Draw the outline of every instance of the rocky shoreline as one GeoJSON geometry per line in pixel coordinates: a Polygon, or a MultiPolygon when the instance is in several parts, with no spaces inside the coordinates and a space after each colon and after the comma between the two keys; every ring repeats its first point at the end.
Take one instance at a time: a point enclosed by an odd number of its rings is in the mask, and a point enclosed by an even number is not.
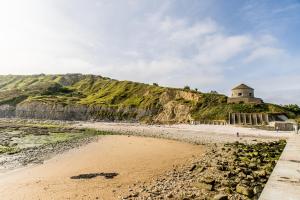
{"type": "Polygon", "coordinates": [[[73,123],[69,124],[66,122],[58,121],[10,120],[0,120],[0,171],[5,171],[14,169],[32,164],[40,164],[44,161],[55,155],[71,149],[76,148],[91,142],[97,139],[99,135],[112,134],[137,135],[142,136],[173,139],[190,142],[200,145],[205,145],[206,151],[203,155],[194,157],[193,159],[180,166],[174,166],[173,169],[164,174],[159,177],[147,182],[130,185],[127,194],[122,194],[119,199],[141,200],[154,199],[176,199],[180,200],[199,199],[231,200],[258,199],[270,175],[286,144],[285,140],[262,138],[237,138],[238,141],[229,143],[219,142],[214,143],[210,142],[205,144],[201,143],[201,138],[184,138],[180,135],[170,136],[169,132],[150,135],[146,132],[118,132],[111,130],[99,131],[82,127],[74,127],[73,123]],[[22,140],[28,141],[33,146],[27,147],[22,147],[22,140]]]}
{"type": "Polygon", "coordinates": [[[142,200],[151,199],[178,199],[183,200],[196,199],[207,200],[205,199],[223,200],[230,199],[235,200],[258,199],[260,194],[268,179],[286,143],[283,139],[275,142],[251,144],[245,144],[237,142],[229,144],[220,145],[216,144],[209,146],[204,156],[197,158],[183,166],[176,166],[170,171],[164,175],[154,180],[150,183],[146,183],[130,187],[127,195],[120,197],[120,199],[142,200]]]}
{"type": "Polygon", "coordinates": [[[26,166],[32,164],[41,164],[46,160],[58,154],[60,154],[71,149],[80,147],[98,139],[97,135],[104,135],[109,133],[88,129],[77,129],[69,126],[69,123],[60,121],[46,121],[28,120],[6,119],[2,119],[0,122],[0,171],[4,172],[26,166]]]}
{"type": "Polygon", "coordinates": [[[11,153],[0,156],[0,172],[2,171],[6,171],[15,169],[29,165],[34,164],[41,164],[45,161],[58,154],[60,154],[71,149],[75,148],[79,148],[79,147],[89,143],[96,140],[96,138],[91,137],[87,137],[85,138],[75,139],[73,140],[62,142],[50,144],[45,145],[37,147],[33,147],[27,148],[19,152],[12,154],[11,153]]]}

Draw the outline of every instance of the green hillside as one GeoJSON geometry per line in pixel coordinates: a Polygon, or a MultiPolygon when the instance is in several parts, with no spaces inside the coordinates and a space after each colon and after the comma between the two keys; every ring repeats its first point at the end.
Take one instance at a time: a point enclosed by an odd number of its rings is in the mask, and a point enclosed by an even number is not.
{"type": "MultiPolygon", "coordinates": [[[[277,105],[269,104],[256,105],[236,104],[227,104],[227,97],[223,95],[203,93],[189,90],[163,87],[128,81],[119,81],[95,75],[68,74],[64,75],[45,75],[15,76],[11,75],[5,76],[0,76],[0,106],[7,108],[7,105],[12,112],[15,108],[21,117],[39,117],[53,119],[73,119],[120,120],[138,121],[164,123],[169,122],[188,122],[192,120],[227,120],[228,112],[274,112],[287,113],[290,117],[295,118],[296,114],[289,109],[277,105]],[[79,117],[76,112],[80,113],[80,116],[88,115],[88,117],[79,117]]],[[[9,112],[1,108],[2,116],[4,111],[9,112]]]]}

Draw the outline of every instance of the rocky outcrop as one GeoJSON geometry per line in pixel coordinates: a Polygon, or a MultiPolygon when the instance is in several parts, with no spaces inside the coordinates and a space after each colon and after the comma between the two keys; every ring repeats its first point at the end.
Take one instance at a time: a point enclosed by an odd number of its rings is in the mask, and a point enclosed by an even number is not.
{"type": "Polygon", "coordinates": [[[155,114],[156,110],[145,110],[141,109],[124,107],[125,108],[113,108],[104,106],[94,105],[89,106],[77,104],[67,105],[37,101],[33,101],[29,102],[25,101],[15,107],[6,105],[0,106],[0,117],[8,117],[29,118],[40,119],[63,120],[93,120],[116,121],[138,121],[148,116],[155,114]]]}
{"type": "Polygon", "coordinates": [[[75,105],[67,105],[65,106],[61,104],[56,104],[40,102],[36,102],[32,101],[34,102],[25,102],[18,105],[17,104],[16,111],[16,117],[23,118],[47,119],[62,120],[86,120],[87,118],[87,108],[83,106],[75,105]]]}
{"type": "Polygon", "coordinates": [[[154,119],[155,122],[168,123],[173,123],[177,122],[182,123],[186,123],[192,121],[191,112],[190,113],[191,108],[190,106],[182,104],[178,104],[177,102],[171,101],[164,105],[162,110],[154,119]]]}
{"type": "Polygon", "coordinates": [[[6,105],[1,105],[0,108],[0,118],[8,118],[15,117],[16,115],[16,108],[14,106],[6,105]]]}
{"type": "Polygon", "coordinates": [[[192,106],[189,102],[197,102],[201,96],[197,93],[193,93],[190,91],[175,91],[169,90],[165,92],[160,96],[159,102],[162,106],[162,108],[158,115],[153,118],[154,122],[165,123],[187,123],[193,120],[192,116],[191,115],[192,106]]]}
{"type": "Polygon", "coordinates": [[[169,90],[161,94],[160,98],[157,101],[157,106],[151,106],[147,108],[139,108],[131,106],[105,105],[88,105],[76,103],[72,103],[66,104],[48,101],[32,100],[26,100],[20,103],[15,106],[5,105],[0,106],[0,117],[6,117],[29,118],[40,119],[63,120],[80,120],[127,121],[140,121],[160,123],[187,123],[193,120],[191,115],[192,105],[188,102],[194,102],[199,100],[199,94],[195,94],[187,91],[175,91],[169,90]]]}

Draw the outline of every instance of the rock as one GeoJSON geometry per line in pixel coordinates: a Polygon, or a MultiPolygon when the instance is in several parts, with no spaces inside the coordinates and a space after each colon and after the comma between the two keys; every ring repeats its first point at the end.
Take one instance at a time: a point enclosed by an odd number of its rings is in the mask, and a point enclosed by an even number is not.
{"type": "Polygon", "coordinates": [[[170,193],[165,196],[168,198],[173,198],[175,196],[171,193],[170,193]]]}
{"type": "Polygon", "coordinates": [[[241,172],[237,175],[241,178],[245,178],[247,176],[242,172],[241,172]]]}
{"type": "Polygon", "coordinates": [[[240,182],[236,182],[236,180],[232,180],[228,182],[228,186],[233,187],[233,188],[237,186],[236,185],[240,182]]]}
{"type": "Polygon", "coordinates": [[[238,174],[241,170],[242,172],[242,169],[238,167],[237,167],[234,172],[236,174],[238,174]]]}
{"type": "Polygon", "coordinates": [[[132,197],[131,194],[123,197],[120,198],[123,199],[130,199],[132,197]]]}
{"type": "Polygon", "coordinates": [[[195,170],[197,166],[195,165],[193,165],[190,170],[191,172],[195,170]]]}
{"type": "Polygon", "coordinates": [[[238,177],[237,178],[236,177],[234,181],[237,185],[242,179],[238,177]]]}
{"type": "Polygon", "coordinates": [[[215,181],[213,178],[207,177],[205,178],[201,181],[207,184],[214,185],[215,181]]]}
{"type": "Polygon", "coordinates": [[[202,166],[198,168],[198,170],[200,173],[204,171],[206,168],[203,166],[202,166]]]}
{"type": "Polygon", "coordinates": [[[252,196],[253,198],[254,193],[252,189],[244,185],[239,184],[239,185],[236,186],[236,192],[240,194],[242,194],[246,196],[251,198],[252,196]]]}
{"type": "Polygon", "coordinates": [[[249,164],[249,168],[253,170],[256,170],[257,168],[257,164],[253,162],[249,164]]]}
{"type": "Polygon", "coordinates": [[[250,175],[247,175],[246,179],[250,181],[254,179],[254,177],[250,175]]]}
{"type": "Polygon", "coordinates": [[[107,179],[111,179],[118,175],[117,173],[91,173],[87,174],[82,174],[75,176],[69,177],[72,179],[90,179],[94,178],[98,176],[102,176],[106,178],[107,179]]]}
{"type": "Polygon", "coordinates": [[[196,183],[195,186],[196,187],[199,189],[204,189],[210,191],[214,190],[213,189],[213,185],[205,183],[196,183]]]}
{"type": "Polygon", "coordinates": [[[223,165],[217,165],[217,169],[221,171],[226,171],[227,170],[227,166],[223,165]]]}
{"type": "Polygon", "coordinates": [[[222,186],[228,186],[229,185],[229,181],[225,179],[226,180],[222,180],[221,183],[222,186]]]}
{"type": "Polygon", "coordinates": [[[245,169],[243,170],[244,174],[248,175],[252,174],[252,170],[248,169],[245,169]]]}
{"type": "Polygon", "coordinates": [[[255,195],[261,193],[263,189],[259,184],[258,186],[255,186],[253,190],[253,191],[255,195]]]}
{"type": "Polygon", "coordinates": [[[213,200],[228,200],[228,196],[225,194],[218,194],[214,196],[213,200]]]}
{"type": "Polygon", "coordinates": [[[258,171],[254,171],[253,174],[255,177],[266,177],[266,173],[267,174],[265,170],[262,170],[258,171]]]}
{"type": "Polygon", "coordinates": [[[244,185],[249,186],[250,185],[250,181],[243,179],[243,181],[242,179],[240,183],[244,185]]]}
{"type": "Polygon", "coordinates": [[[137,192],[131,195],[133,197],[138,197],[139,195],[139,193],[137,192]]]}

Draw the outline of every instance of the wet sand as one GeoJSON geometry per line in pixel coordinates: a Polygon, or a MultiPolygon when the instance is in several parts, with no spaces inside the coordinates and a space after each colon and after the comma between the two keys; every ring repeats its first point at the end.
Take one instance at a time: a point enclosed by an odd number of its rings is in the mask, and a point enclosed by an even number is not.
{"type": "Polygon", "coordinates": [[[163,174],[174,166],[183,164],[194,156],[201,156],[206,148],[203,146],[162,139],[127,136],[103,136],[98,141],[89,144],[78,149],[74,149],[50,159],[41,165],[33,166],[5,173],[0,175],[0,189],[1,199],[76,199],[118,199],[118,197],[128,193],[128,186],[150,181],[163,174]],[[106,179],[103,177],[98,177],[91,179],[86,179],[74,180],[69,177],[88,173],[117,172],[119,175],[112,179],[106,179]]]}

